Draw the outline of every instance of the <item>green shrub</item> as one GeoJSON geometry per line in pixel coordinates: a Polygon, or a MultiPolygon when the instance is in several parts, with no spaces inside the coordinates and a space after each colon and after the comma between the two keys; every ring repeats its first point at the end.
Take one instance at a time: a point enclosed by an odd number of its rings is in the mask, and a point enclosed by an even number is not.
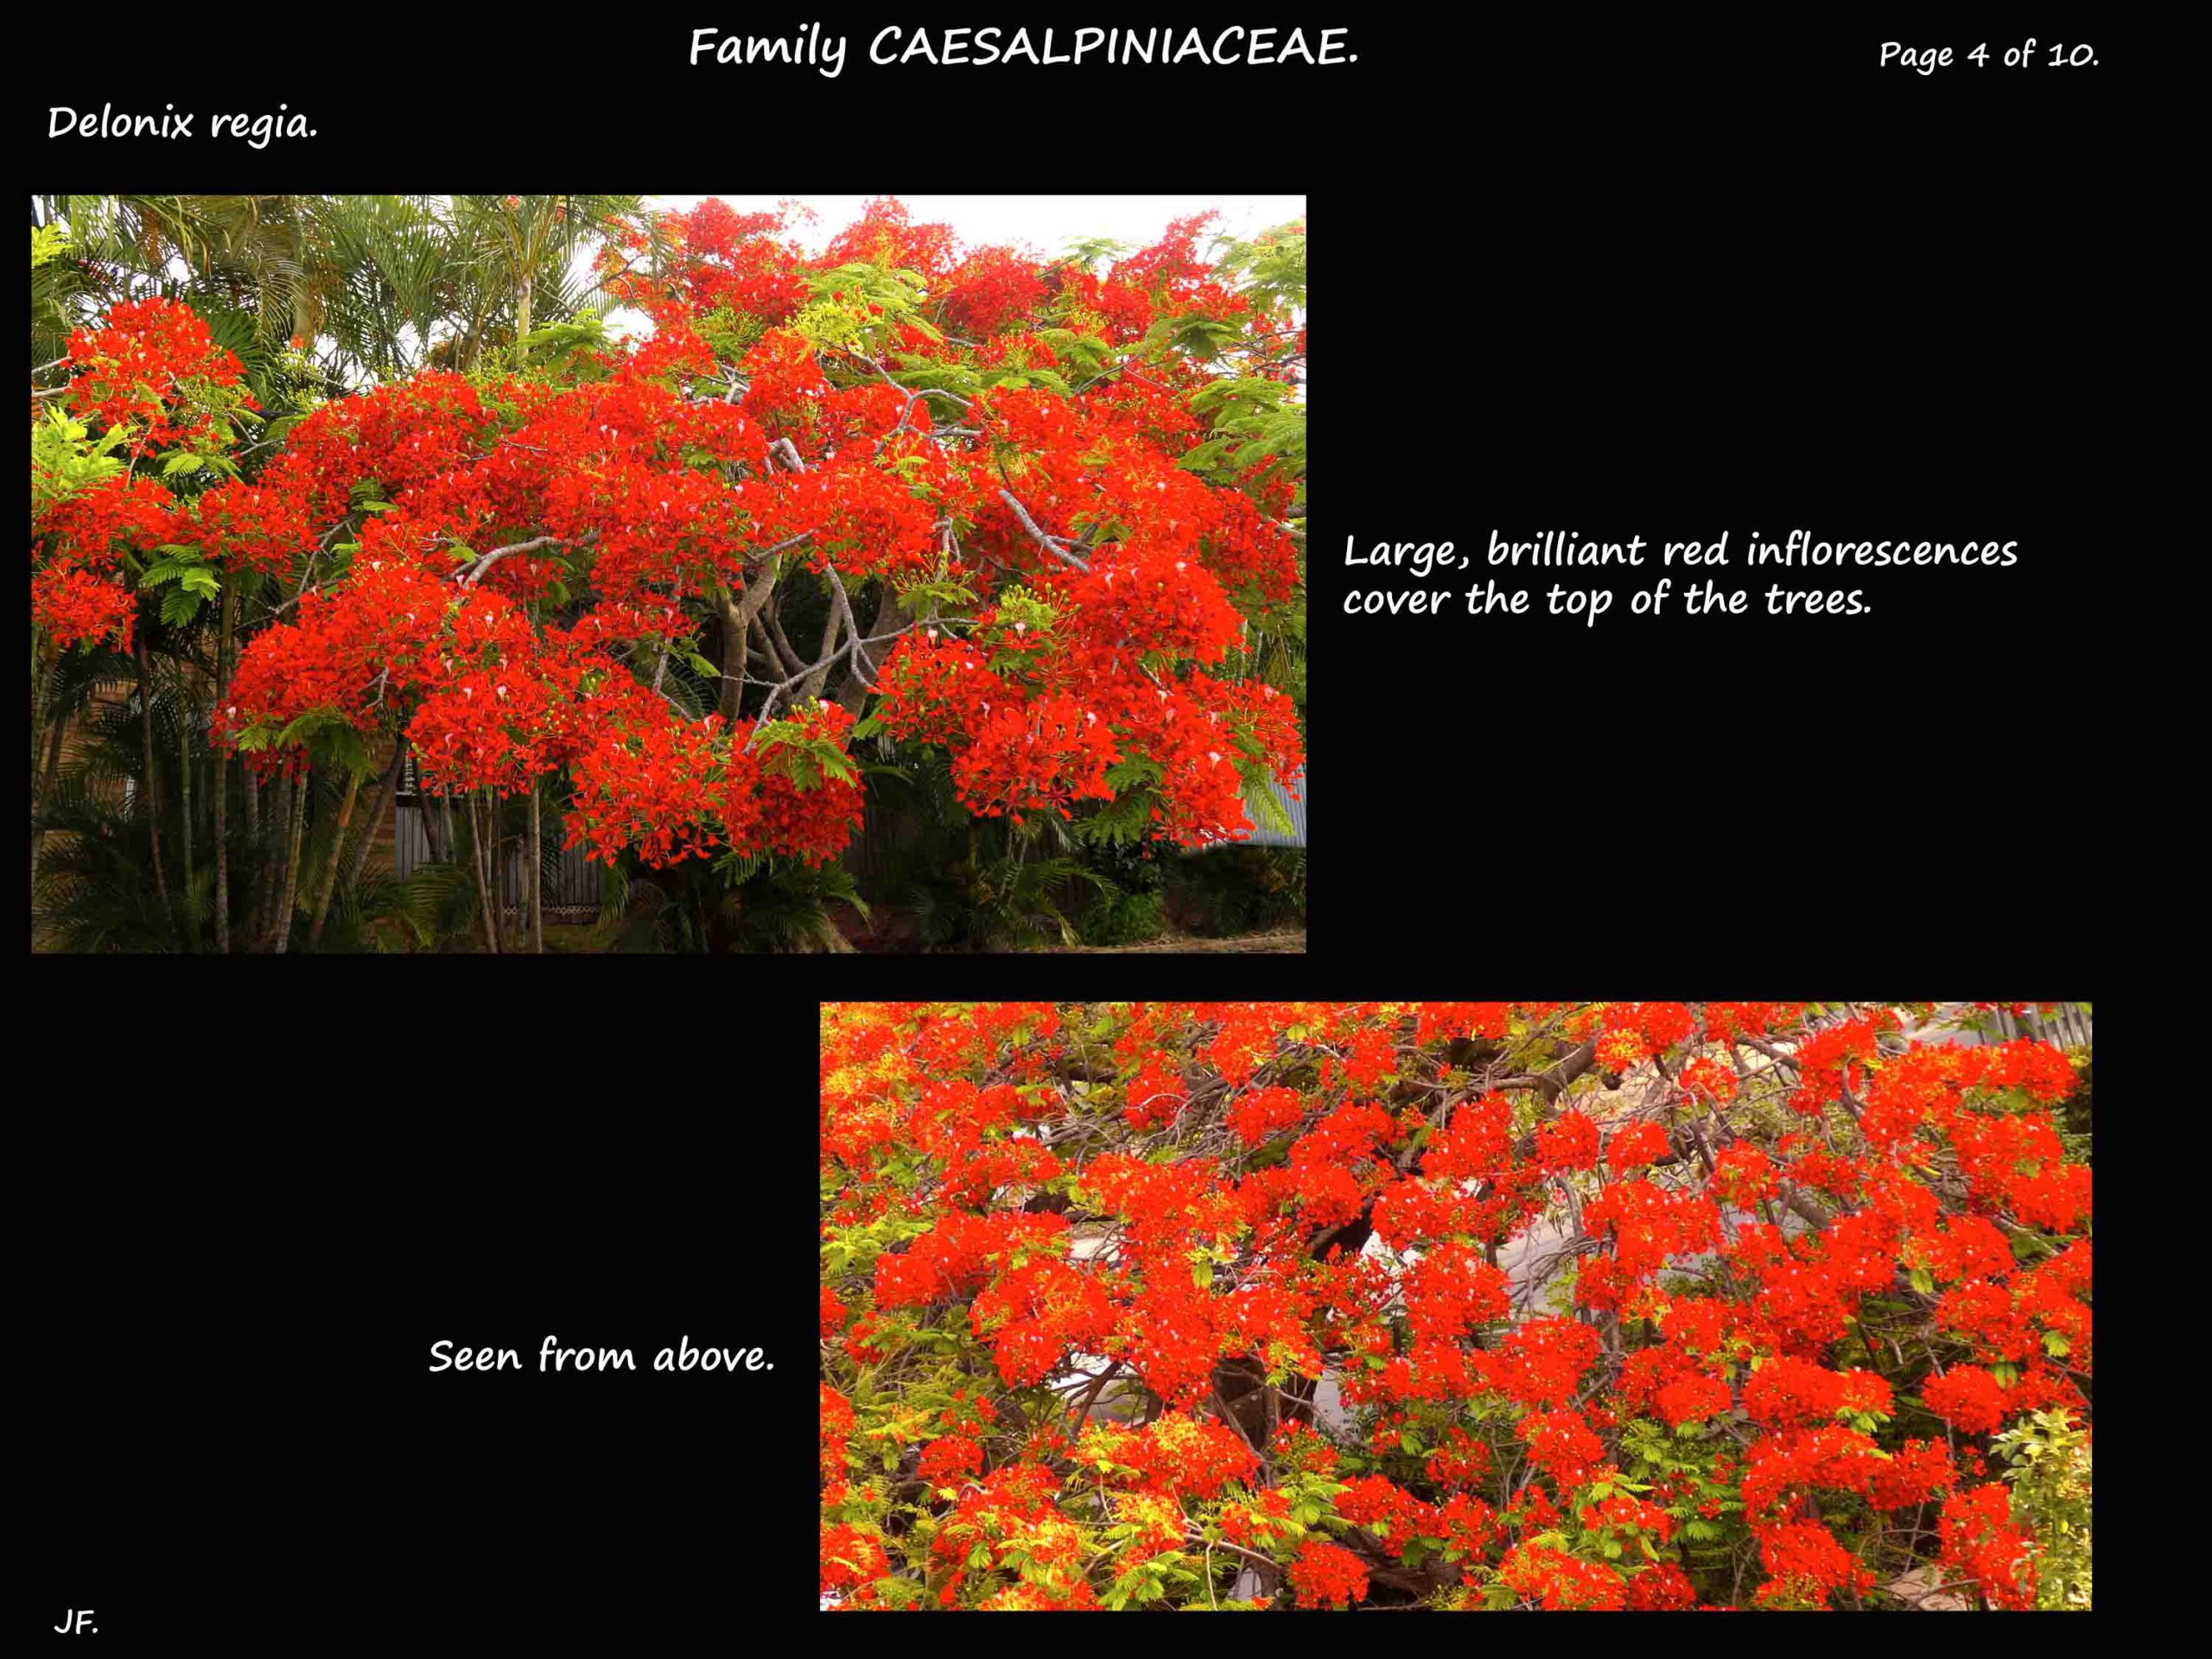
{"type": "Polygon", "coordinates": [[[2037,1607],[2041,1610],[2088,1610],[2091,1605],[2091,1446],[2088,1433],[2075,1425],[2065,1409],[2033,1412],[1993,1440],[1994,1448],[2012,1464],[2004,1478],[2013,1486],[2012,1510],[2015,1520],[2033,1526],[2040,1543],[2037,1567],[2037,1607]]]}
{"type": "Polygon", "coordinates": [[[1167,871],[1168,913],[1181,928],[1203,936],[1230,936],[1269,928],[1303,925],[1306,907],[1306,861],[1304,849],[1230,846],[1174,859],[1167,871]]]}
{"type": "Polygon", "coordinates": [[[1096,946],[1122,945],[1144,942],[1157,938],[1166,930],[1168,923],[1162,895],[1157,892],[1102,892],[1083,908],[1076,923],[1083,944],[1096,946]]]}

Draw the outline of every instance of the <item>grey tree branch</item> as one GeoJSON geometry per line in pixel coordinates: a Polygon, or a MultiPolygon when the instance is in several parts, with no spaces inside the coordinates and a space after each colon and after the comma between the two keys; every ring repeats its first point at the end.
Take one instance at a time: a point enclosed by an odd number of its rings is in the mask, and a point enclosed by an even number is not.
{"type": "Polygon", "coordinates": [[[1082,573],[1088,574],[1090,568],[1089,562],[1070,550],[1073,543],[1051,535],[1039,525],[1025,505],[1008,490],[1001,489],[1001,497],[1014,511],[1025,528],[1038,545],[1051,556],[1082,573]]]}

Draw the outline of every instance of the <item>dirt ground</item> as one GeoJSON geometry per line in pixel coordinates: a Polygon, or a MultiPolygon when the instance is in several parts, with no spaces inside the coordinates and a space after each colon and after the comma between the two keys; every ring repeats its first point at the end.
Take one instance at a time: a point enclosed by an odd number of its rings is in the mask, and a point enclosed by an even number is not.
{"type": "Polygon", "coordinates": [[[1059,953],[1300,953],[1306,951],[1306,931],[1301,928],[1219,938],[1180,936],[1122,947],[1065,947],[1059,953]]]}

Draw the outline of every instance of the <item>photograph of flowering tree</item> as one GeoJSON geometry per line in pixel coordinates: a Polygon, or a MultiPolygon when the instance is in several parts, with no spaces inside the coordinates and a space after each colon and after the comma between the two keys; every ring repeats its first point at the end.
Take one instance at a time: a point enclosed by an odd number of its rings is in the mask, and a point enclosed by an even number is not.
{"type": "Polygon", "coordinates": [[[35,949],[191,952],[1113,949],[1255,937],[1265,950],[1303,949],[1305,229],[1300,199],[1249,199],[1290,218],[1117,208],[1130,199],[953,199],[967,231],[880,198],[830,224],[798,202],[742,211],[720,198],[551,195],[37,197],[32,242],[31,898],[35,949]],[[1066,232],[1105,220],[1145,225],[1141,240],[1066,232]]]}
{"type": "Polygon", "coordinates": [[[2091,1605],[2091,1026],[2083,1003],[1644,1002],[832,1004],[822,1012],[821,1605],[834,1609],[2086,1609],[2091,1605]]]}

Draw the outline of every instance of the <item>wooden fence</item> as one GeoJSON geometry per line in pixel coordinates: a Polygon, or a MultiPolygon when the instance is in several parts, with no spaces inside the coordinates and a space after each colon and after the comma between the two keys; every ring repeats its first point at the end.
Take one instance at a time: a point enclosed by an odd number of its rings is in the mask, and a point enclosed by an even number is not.
{"type": "MultiPolygon", "coordinates": [[[[597,915],[601,903],[603,867],[587,859],[585,848],[580,846],[561,851],[557,869],[548,875],[543,900],[547,915],[581,919],[597,915]]],[[[402,879],[431,859],[431,848],[422,820],[421,799],[395,803],[394,849],[396,869],[402,879]]],[[[523,904],[526,878],[526,859],[512,854],[503,868],[499,899],[503,907],[512,908],[523,904]]]]}

